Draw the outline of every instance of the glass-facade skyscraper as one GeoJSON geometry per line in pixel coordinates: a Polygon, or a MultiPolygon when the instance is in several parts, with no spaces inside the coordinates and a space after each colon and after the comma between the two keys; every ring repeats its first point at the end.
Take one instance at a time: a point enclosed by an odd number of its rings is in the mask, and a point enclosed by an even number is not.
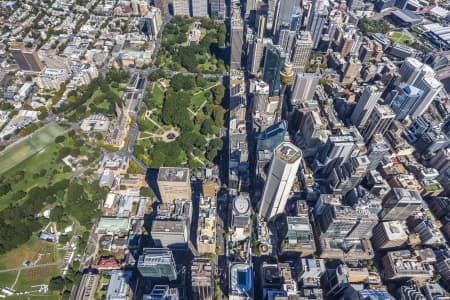
{"type": "Polygon", "coordinates": [[[283,68],[284,64],[285,64],[286,56],[284,52],[280,46],[276,45],[268,45],[266,49],[264,65],[263,80],[269,84],[269,96],[279,96],[280,92],[280,73],[283,68]]]}

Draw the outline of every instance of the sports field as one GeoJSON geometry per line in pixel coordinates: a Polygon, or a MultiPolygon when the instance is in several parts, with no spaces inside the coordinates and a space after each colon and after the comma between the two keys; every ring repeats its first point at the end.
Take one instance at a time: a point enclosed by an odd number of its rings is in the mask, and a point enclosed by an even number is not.
{"type": "Polygon", "coordinates": [[[53,142],[56,137],[64,133],[64,128],[56,124],[51,124],[34,133],[28,138],[17,144],[0,155],[0,174],[2,174],[20,163],[29,157],[45,148],[48,145],[53,142]]]}
{"type": "Polygon", "coordinates": [[[392,32],[388,35],[390,40],[395,43],[409,44],[413,42],[413,39],[409,36],[408,35],[398,31],[393,31],[395,32],[392,32]]]}

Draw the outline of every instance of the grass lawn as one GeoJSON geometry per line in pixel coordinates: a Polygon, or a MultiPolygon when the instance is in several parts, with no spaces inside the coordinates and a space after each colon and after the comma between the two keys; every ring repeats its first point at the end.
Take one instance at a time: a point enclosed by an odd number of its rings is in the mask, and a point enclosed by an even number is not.
{"type": "Polygon", "coordinates": [[[393,33],[389,34],[389,38],[392,42],[405,44],[409,44],[413,42],[413,41],[410,36],[407,35],[401,32],[391,32],[393,33]]]}
{"type": "MultiPolygon", "coordinates": [[[[75,141],[66,134],[64,143],[57,144],[53,142],[49,144],[41,151],[33,155],[7,171],[1,175],[1,177],[7,179],[11,184],[12,191],[4,195],[0,196],[0,210],[8,207],[11,203],[25,200],[27,198],[23,197],[18,201],[16,195],[19,191],[27,192],[32,188],[37,186],[40,187],[55,183],[68,178],[72,175],[72,171],[64,172],[64,164],[59,158],[59,150],[64,147],[76,148],[75,141]]],[[[81,146],[80,151],[82,155],[89,155],[93,153],[91,148],[85,146],[81,146]]]]}
{"type": "Polygon", "coordinates": [[[18,271],[12,271],[8,272],[0,272],[0,288],[7,287],[11,287],[13,284],[17,275],[18,271]]]}
{"type": "MultiPolygon", "coordinates": [[[[9,193],[0,197],[0,210],[1,210],[8,206],[14,199],[14,194],[19,191],[27,191],[35,186],[43,186],[47,184],[48,180],[45,176],[40,176],[36,178],[32,178],[34,174],[44,170],[48,172],[57,167],[57,162],[55,160],[59,149],[63,147],[61,144],[50,143],[43,151],[33,155],[9,170],[2,175],[6,178],[10,178],[15,176],[16,172],[25,170],[24,179],[12,185],[12,192],[9,193]]],[[[53,178],[53,182],[57,182],[65,178],[69,178],[72,172],[66,173],[62,172],[62,170],[58,170],[57,174],[53,178]]]]}
{"type": "MultiPolygon", "coordinates": [[[[60,273],[60,268],[56,265],[38,267],[41,265],[57,262],[56,245],[39,239],[34,235],[28,242],[15,249],[0,256],[0,269],[18,268],[23,267],[23,262],[26,261],[35,262],[41,253],[41,257],[36,266],[21,270],[18,280],[14,288],[15,290],[22,291],[33,289],[32,286],[43,284],[48,284],[51,277],[58,276],[60,273]]],[[[15,280],[18,271],[13,271],[11,272],[0,273],[0,287],[4,286],[11,287],[15,280]]]]}
{"type": "Polygon", "coordinates": [[[155,83],[153,86],[152,94],[152,98],[153,98],[155,103],[157,103],[159,107],[162,107],[164,98],[164,92],[159,84],[155,83]]]}
{"type": "Polygon", "coordinates": [[[43,264],[52,263],[56,261],[55,253],[56,251],[56,245],[39,239],[34,235],[28,242],[15,249],[8,252],[0,256],[0,269],[6,269],[22,267],[24,261],[28,261],[32,262],[37,259],[39,253],[44,254],[39,261],[38,264],[43,264]]]}
{"type": "Polygon", "coordinates": [[[61,270],[56,266],[47,266],[43,267],[37,267],[25,270],[22,271],[16,284],[15,289],[21,291],[33,289],[32,287],[37,285],[44,284],[48,284],[51,278],[59,275],[61,270]]]}
{"type": "Polygon", "coordinates": [[[30,137],[14,146],[8,150],[0,156],[0,174],[4,173],[10,169],[16,166],[31,156],[35,154],[40,151],[48,145],[54,141],[55,137],[59,136],[64,132],[64,128],[56,124],[52,124],[43,128],[34,134],[30,137]]]}
{"type": "Polygon", "coordinates": [[[44,294],[37,294],[35,295],[27,295],[13,296],[9,296],[8,299],[11,300],[58,300],[62,298],[58,295],[44,294]]]}
{"type": "Polygon", "coordinates": [[[190,106],[191,108],[194,112],[198,110],[202,104],[206,99],[203,92],[201,92],[197,94],[192,96],[191,100],[191,104],[190,106]]]}

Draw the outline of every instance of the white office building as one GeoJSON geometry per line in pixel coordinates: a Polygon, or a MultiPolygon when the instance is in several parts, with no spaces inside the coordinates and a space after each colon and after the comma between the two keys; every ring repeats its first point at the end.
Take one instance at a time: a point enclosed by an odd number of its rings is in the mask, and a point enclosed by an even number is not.
{"type": "Polygon", "coordinates": [[[268,178],[265,184],[263,193],[259,209],[259,215],[268,220],[279,214],[283,213],[294,182],[296,178],[298,169],[302,158],[302,153],[300,149],[290,142],[284,142],[275,149],[268,174],[268,178]]]}

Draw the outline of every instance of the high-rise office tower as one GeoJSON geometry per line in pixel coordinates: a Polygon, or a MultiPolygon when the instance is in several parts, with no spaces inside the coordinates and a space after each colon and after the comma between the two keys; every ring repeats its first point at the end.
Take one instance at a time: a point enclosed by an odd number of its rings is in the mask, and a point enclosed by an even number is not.
{"type": "Polygon", "coordinates": [[[308,29],[311,33],[311,35],[313,43],[313,47],[315,50],[318,46],[322,35],[323,28],[327,19],[328,15],[328,11],[326,7],[322,8],[319,5],[319,9],[315,9],[311,12],[311,16],[309,24],[308,29]]]}
{"type": "Polygon", "coordinates": [[[291,105],[297,105],[308,100],[312,100],[314,96],[316,88],[319,82],[320,77],[319,74],[313,73],[299,73],[295,75],[295,79],[292,90],[291,97],[291,105]]]}
{"type": "Polygon", "coordinates": [[[296,33],[295,31],[292,31],[288,28],[283,28],[279,30],[277,44],[281,46],[283,50],[289,58],[291,53],[294,41],[295,41],[296,33]]]}
{"type": "Polygon", "coordinates": [[[383,249],[395,248],[403,246],[407,242],[408,238],[408,234],[406,232],[404,228],[406,227],[403,223],[396,221],[392,221],[390,222],[382,222],[378,223],[373,230],[373,234],[372,241],[374,248],[378,250],[383,249]]]}
{"type": "Polygon", "coordinates": [[[161,167],[159,170],[157,181],[159,191],[160,193],[162,203],[173,203],[174,200],[179,199],[189,200],[192,198],[192,194],[190,181],[189,170],[188,168],[183,168],[161,167]]]}
{"type": "Polygon", "coordinates": [[[363,128],[366,124],[367,121],[375,106],[375,105],[380,98],[382,93],[376,86],[367,86],[359,99],[357,104],[352,113],[351,118],[352,123],[359,128],[363,128]]]}
{"type": "Polygon", "coordinates": [[[207,17],[208,15],[208,0],[190,0],[191,2],[192,16],[195,17],[207,17]]]}
{"type": "Polygon", "coordinates": [[[266,28],[270,33],[274,27],[275,12],[278,1],[279,0],[268,0],[267,3],[267,13],[266,28]]]}
{"type": "Polygon", "coordinates": [[[280,73],[280,82],[281,82],[279,107],[278,107],[275,121],[277,122],[281,121],[281,118],[286,119],[284,120],[288,119],[287,116],[288,111],[287,108],[287,103],[285,103],[286,92],[288,87],[292,85],[294,77],[294,73],[292,69],[292,65],[288,62],[285,62],[285,64],[281,72],[280,73]]]}
{"type": "Polygon", "coordinates": [[[209,0],[209,4],[211,17],[218,17],[223,19],[225,16],[226,9],[225,0],[209,0]]]}
{"type": "Polygon", "coordinates": [[[261,80],[257,82],[255,86],[255,90],[253,94],[252,111],[253,113],[258,112],[264,112],[268,109],[267,108],[269,97],[269,85],[263,81],[261,81],[261,80]]]}
{"type": "Polygon", "coordinates": [[[345,85],[347,84],[351,84],[355,79],[359,78],[360,70],[361,72],[362,65],[358,58],[352,57],[350,57],[349,61],[345,67],[341,82],[345,85]]]}
{"type": "Polygon", "coordinates": [[[259,38],[258,37],[253,39],[252,43],[250,45],[251,54],[251,58],[249,66],[250,73],[253,74],[257,74],[260,70],[261,63],[264,53],[264,40],[261,38],[259,38]]]}
{"type": "Polygon", "coordinates": [[[380,61],[383,56],[384,53],[382,45],[378,42],[377,41],[373,41],[374,46],[373,49],[373,57],[376,61],[380,61]]]}
{"type": "Polygon", "coordinates": [[[247,0],[245,6],[245,18],[249,20],[252,25],[254,21],[254,19],[256,16],[256,12],[258,8],[258,1],[256,0],[247,0]]]}
{"type": "Polygon", "coordinates": [[[331,189],[333,193],[338,193],[342,195],[345,195],[359,185],[362,179],[365,175],[367,171],[367,167],[370,162],[366,155],[362,156],[353,157],[347,162],[340,166],[336,166],[330,173],[328,177],[328,182],[331,189]]]}
{"type": "Polygon", "coordinates": [[[177,275],[175,261],[171,251],[169,249],[161,248],[144,248],[142,255],[140,255],[138,260],[137,267],[139,271],[143,277],[159,279],[157,278],[167,278],[172,281],[177,279],[177,275]]]}
{"type": "Polygon", "coordinates": [[[176,15],[184,16],[188,16],[190,15],[189,6],[189,0],[173,0],[173,14],[176,15]]]}
{"type": "Polygon", "coordinates": [[[24,71],[35,72],[41,72],[45,67],[41,61],[37,53],[34,49],[26,48],[23,43],[12,43],[10,47],[10,51],[14,59],[18,65],[20,69],[24,71]]]}
{"type": "Polygon", "coordinates": [[[403,121],[409,114],[412,108],[415,104],[421,97],[423,93],[423,91],[411,85],[402,84],[395,89],[397,90],[392,91],[392,98],[390,104],[392,109],[396,115],[395,120],[403,121]]]}
{"type": "Polygon", "coordinates": [[[291,60],[293,67],[294,73],[301,73],[305,71],[306,67],[309,63],[310,56],[313,45],[313,43],[310,32],[304,31],[300,31],[297,37],[291,60]]]}
{"type": "Polygon", "coordinates": [[[349,54],[355,56],[357,55],[362,44],[362,38],[356,30],[357,29],[354,29],[350,32],[352,32],[352,38],[351,36],[352,41],[349,54]]]}
{"type": "Polygon", "coordinates": [[[412,120],[423,114],[428,108],[432,102],[441,90],[443,86],[441,82],[435,78],[430,76],[426,76],[417,84],[417,88],[423,91],[422,95],[411,109],[410,113],[412,120]]]}
{"type": "Polygon", "coordinates": [[[370,238],[372,234],[372,230],[376,225],[378,221],[378,218],[376,214],[368,210],[358,209],[349,206],[330,204],[324,204],[320,210],[315,210],[317,223],[320,224],[320,228],[322,232],[322,236],[332,239],[339,240],[345,239],[348,240],[357,240],[370,238]]]}
{"type": "Polygon", "coordinates": [[[300,29],[302,25],[303,15],[303,10],[300,8],[297,12],[292,15],[291,20],[290,30],[292,31],[299,32],[300,29]]]}
{"type": "Polygon", "coordinates": [[[270,90],[270,96],[278,96],[280,92],[280,73],[285,63],[286,57],[284,52],[279,45],[269,45],[266,47],[265,56],[263,78],[264,81],[269,84],[270,90]]]}
{"type": "Polygon", "coordinates": [[[180,298],[179,293],[177,288],[172,288],[171,289],[169,285],[164,285],[156,284],[158,285],[154,285],[150,294],[144,294],[142,298],[142,299],[149,300],[179,300],[180,298]]]}
{"type": "Polygon", "coordinates": [[[140,31],[150,39],[156,39],[162,24],[162,19],[161,10],[156,7],[151,7],[149,11],[145,16],[140,19],[139,26],[140,31]]]}
{"type": "Polygon", "coordinates": [[[368,149],[367,156],[370,162],[367,169],[370,171],[375,170],[383,159],[389,152],[390,148],[388,144],[384,138],[382,134],[375,134],[372,139],[368,146],[368,149]]]}
{"type": "Polygon", "coordinates": [[[239,14],[233,13],[231,20],[231,49],[230,68],[233,70],[241,69],[241,60],[243,44],[243,22],[239,14]]]}
{"type": "Polygon", "coordinates": [[[289,196],[296,177],[299,166],[302,158],[302,151],[290,142],[283,142],[274,150],[274,154],[271,162],[267,180],[265,184],[263,193],[259,208],[259,215],[263,217],[267,220],[271,219],[275,216],[284,212],[286,203],[289,196]]]}
{"type": "Polygon", "coordinates": [[[351,51],[354,43],[353,39],[352,34],[348,33],[344,33],[343,37],[341,40],[339,47],[339,53],[340,53],[342,57],[346,57],[351,51]]]}
{"type": "Polygon", "coordinates": [[[367,44],[361,46],[359,50],[359,55],[358,57],[361,62],[364,63],[368,62],[372,57],[374,52],[373,47],[374,49],[373,41],[369,40],[368,42],[367,40],[367,44]]]}
{"type": "Polygon", "coordinates": [[[297,11],[299,10],[299,6],[300,2],[299,0],[280,0],[282,1],[278,1],[277,10],[276,8],[275,25],[275,32],[277,33],[280,29],[281,28],[285,26],[289,27],[291,24],[292,15],[297,11]]]}
{"type": "Polygon", "coordinates": [[[392,110],[388,105],[382,105],[376,104],[364,128],[362,129],[361,134],[363,136],[366,143],[370,141],[375,134],[380,134],[384,135],[394,120],[396,114],[392,110]]]}
{"type": "Polygon", "coordinates": [[[407,57],[404,61],[399,70],[399,74],[401,75],[401,79],[404,83],[416,86],[425,76],[434,76],[435,74],[434,70],[429,66],[420,62],[415,58],[411,57],[407,57]]]}
{"type": "Polygon", "coordinates": [[[166,0],[154,0],[154,5],[159,9],[160,9],[162,15],[168,14],[169,12],[168,1],[166,0]]]}
{"type": "Polygon", "coordinates": [[[392,221],[396,220],[400,221],[404,221],[423,205],[422,198],[417,190],[409,190],[401,188],[392,188],[386,195],[383,199],[383,208],[380,214],[380,218],[384,221],[392,221]]]}
{"type": "Polygon", "coordinates": [[[257,37],[261,39],[265,38],[264,37],[266,25],[266,17],[262,15],[260,15],[258,16],[257,25],[257,37]]]}
{"type": "Polygon", "coordinates": [[[322,175],[327,176],[335,166],[343,164],[349,160],[356,148],[355,142],[355,138],[349,135],[330,135],[328,139],[322,150],[317,153],[316,163],[313,167],[315,172],[322,175]]]}

